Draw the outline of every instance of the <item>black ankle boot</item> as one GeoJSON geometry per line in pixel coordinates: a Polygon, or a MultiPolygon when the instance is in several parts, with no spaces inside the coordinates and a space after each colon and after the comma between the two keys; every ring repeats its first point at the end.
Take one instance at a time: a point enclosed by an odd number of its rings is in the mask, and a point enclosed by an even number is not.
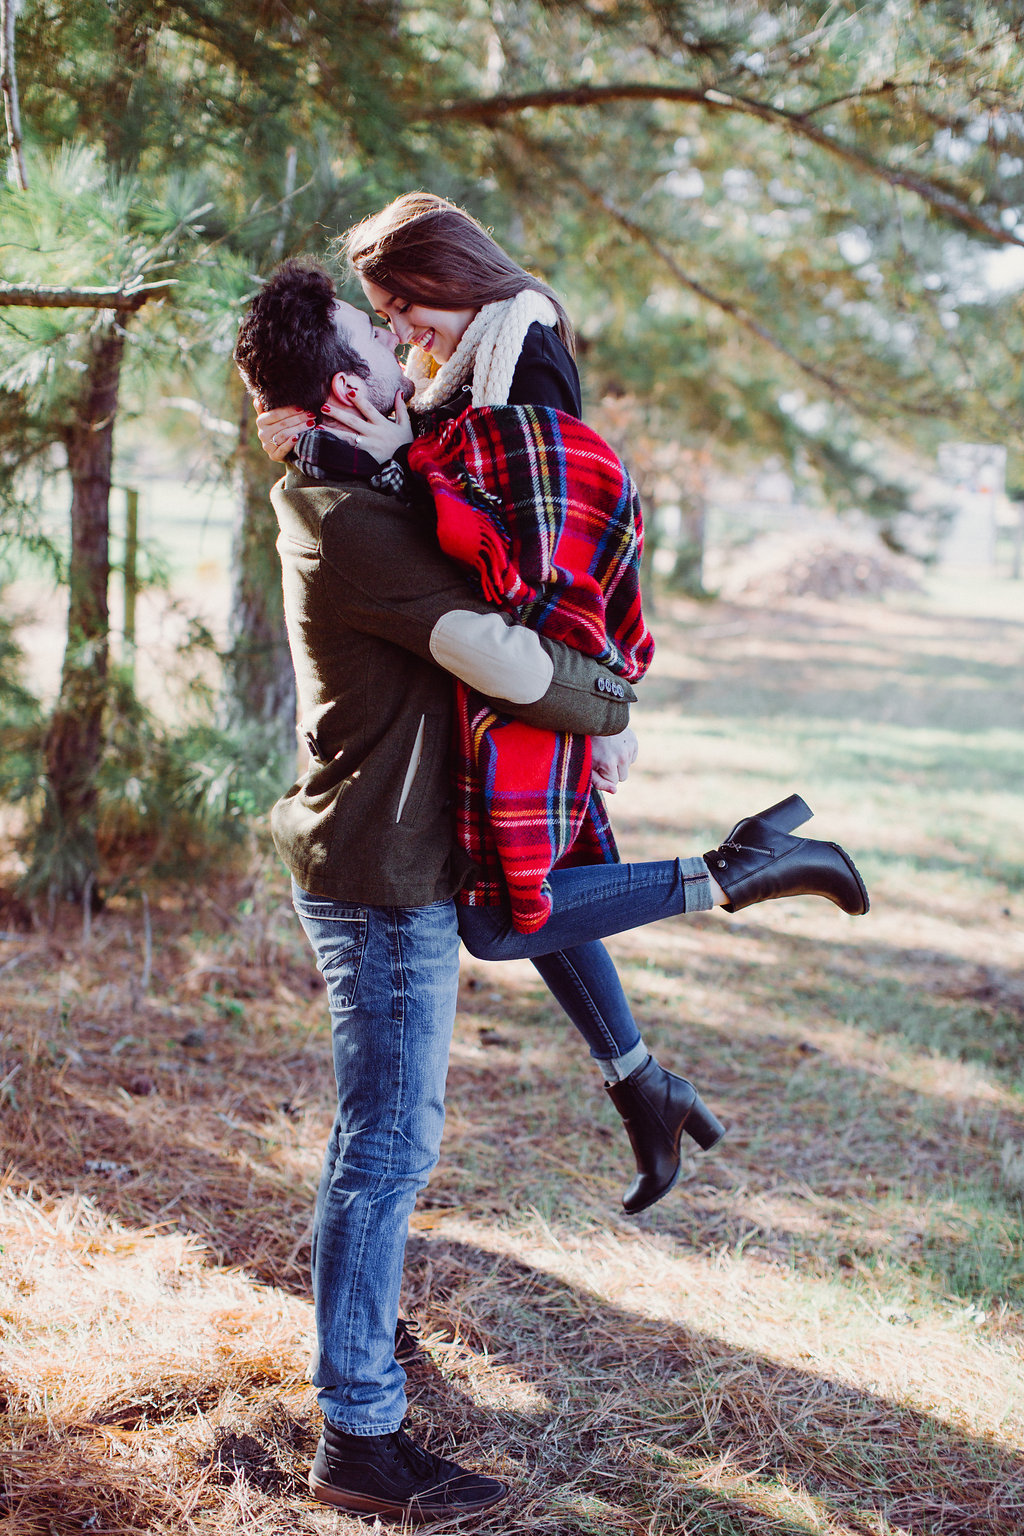
{"type": "Polygon", "coordinates": [[[730,898],[724,909],[732,913],[764,900],[801,895],[817,895],[833,902],[849,915],[862,915],[870,909],[867,890],[849,855],[837,844],[787,835],[810,818],[813,813],[799,795],[793,795],[764,811],[738,822],[721,846],[703,855],[712,875],[730,898]]]}
{"type": "Polygon", "coordinates": [[[635,1214],[652,1205],[671,1189],[679,1175],[681,1134],[685,1130],[703,1150],[710,1148],[725,1134],[725,1128],[707,1108],[690,1082],[662,1068],[653,1056],[648,1056],[644,1064],[620,1082],[606,1085],[607,1092],[625,1125],[636,1158],[637,1174],[623,1197],[623,1206],[628,1213],[635,1214]]]}

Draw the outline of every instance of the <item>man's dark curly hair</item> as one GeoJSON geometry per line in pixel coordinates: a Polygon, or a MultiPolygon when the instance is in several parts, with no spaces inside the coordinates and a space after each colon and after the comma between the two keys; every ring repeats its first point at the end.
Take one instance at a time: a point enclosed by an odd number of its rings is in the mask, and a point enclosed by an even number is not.
{"type": "Polygon", "coordinates": [[[277,268],[251,303],[240,328],[234,358],[247,389],[261,410],[292,405],[316,413],[327,398],[334,375],[340,371],[369,377],[370,366],[341,339],[334,325],[333,308],[337,299],[334,282],[326,269],[313,259],[290,259],[277,268]]]}

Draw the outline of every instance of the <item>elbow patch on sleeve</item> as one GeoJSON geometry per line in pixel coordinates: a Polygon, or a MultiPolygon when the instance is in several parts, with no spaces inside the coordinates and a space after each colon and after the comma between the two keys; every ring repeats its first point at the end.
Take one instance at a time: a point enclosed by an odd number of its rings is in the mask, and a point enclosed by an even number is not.
{"type": "Polygon", "coordinates": [[[508,626],[498,612],[479,614],[464,609],[445,613],[435,624],[430,637],[430,652],[436,663],[481,693],[519,705],[533,704],[542,698],[549,688],[553,674],[553,663],[534,632],[521,626],[508,626]]]}

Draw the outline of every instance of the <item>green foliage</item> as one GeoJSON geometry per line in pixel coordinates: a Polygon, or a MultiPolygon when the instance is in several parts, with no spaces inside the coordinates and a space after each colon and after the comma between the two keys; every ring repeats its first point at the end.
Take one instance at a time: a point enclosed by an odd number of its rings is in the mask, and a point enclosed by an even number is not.
{"type": "MultiPolygon", "coordinates": [[[[100,891],[131,886],[150,876],[197,874],[247,840],[253,823],[263,818],[288,781],[294,762],[268,750],[257,727],[231,732],[212,723],[213,700],[207,697],[199,719],[172,727],[138,699],[129,672],[116,668],[109,679],[105,742],[98,775],[95,841],[101,859],[98,871],[92,866],[89,841],[54,815],[43,767],[43,729],[39,706],[24,689],[6,679],[0,687],[0,796],[28,811],[30,829],[20,843],[27,869],[19,889],[28,897],[84,886],[92,873],[100,891]]],[[[15,654],[8,636],[0,632],[0,662],[15,654]]]]}
{"type": "MultiPolygon", "coordinates": [[[[98,286],[173,279],[169,300],[145,306],[125,323],[119,411],[167,420],[167,399],[184,395],[217,417],[238,416],[230,354],[241,310],[262,276],[282,255],[312,250],[396,193],[423,184],[465,203],[523,261],[563,291],[580,331],[582,372],[588,398],[631,397],[639,424],[728,468],[775,455],[833,505],[867,509],[890,535],[908,500],[890,449],[930,456],[945,437],[1000,441],[1022,454],[1024,315],[1015,275],[997,284],[993,257],[1024,240],[1023,28],[1014,8],[988,1],[753,5],[744,0],[528,0],[497,8],[463,0],[409,7],[373,0],[334,0],[303,10],[164,0],[25,0],[15,34],[30,189],[0,186],[0,247],[7,282],[98,286]]],[[[110,325],[109,311],[0,308],[0,517],[8,534],[35,539],[25,470],[65,441],[98,330],[110,325]]],[[[190,744],[209,769],[167,794],[241,804],[211,739],[190,744]]],[[[237,470],[239,453],[208,437],[214,467],[237,470]]],[[[676,576],[685,583],[696,569],[695,547],[680,550],[676,576]]]]}
{"type": "MultiPolygon", "coordinates": [[[[877,444],[894,435],[929,452],[942,436],[1018,438],[1023,320],[1018,297],[989,287],[987,259],[1000,240],[1012,240],[1024,194],[1024,134],[1016,110],[1024,85],[1019,17],[1000,4],[753,5],[630,0],[594,7],[583,0],[525,0],[499,11],[463,0],[409,10],[335,1],[300,15],[261,5],[242,20],[229,8],[29,1],[18,23],[21,87],[28,135],[38,146],[82,139],[136,178],[151,219],[182,229],[192,208],[208,205],[197,228],[164,367],[181,367],[207,399],[221,389],[226,339],[258,273],[283,253],[312,248],[398,190],[425,183],[470,205],[518,254],[563,288],[581,328],[589,393],[621,389],[674,409],[679,435],[713,443],[717,454],[801,458],[802,444],[777,402],[795,389],[829,405],[837,432],[852,415],[877,444]],[[569,85],[571,100],[534,101],[569,85]]],[[[829,495],[841,478],[842,454],[827,455],[829,495]]]]}
{"type": "MultiPolygon", "coordinates": [[[[6,281],[24,285],[123,288],[166,277],[184,246],[196,238],[197,199],[203,191],[180,178],[167,188],[168,196],[157,206],[135,177],[111,174],[97,148],[81,142],[61,146],[51,155],[29,155],[30,185],[24,193],[8,183],[0,187],[1,246],[6,281]]],[[[86,308],[0,307],[0,474],[9,497],[16,498],[20,472],[34,458],[66,440],[82,390],[92,342],[109,321],[109,311],[86,308]]],[[[168,353],[165,322],[160,309],[147,306],[131,327],[121,396],[138,401],[155,348],[163,341],[164,367],[168,353]]]]}
{"type": "MultiPolygon", "coordinates": [[[[612,5],[521,6],[494,28],[504,46],[499,94],[489,107],[465,109],[481,165],[497,155],[497,172],[523,227],[520,243],[567,293],[586,340],[585,369],[594,391],[623,390],[676,408],[680,432],[729,454],[800,456],[801,443],[777,409],[780,397],[798,390],[830,407],[834,432],[850,437],[849,420],[878,446],[892,437],[930,453],[942,437],[1020,439],[1022,316],[1019,296],[990,286],[988,260],[1000,241],[1015,240],[1024,180],[1019,104],[1024,66],[1019,21],[1000,6],[919,5],[884,6],[612,5]],[[586,80],[566,104],[520,106],[527,93],[566,84],[555,59],[586,56],[586,80]]],[[[829,491],[838,483],[840,454],[831,456],[829,491]]],[[[849,464],[846,483],[866,472],[849,464]]]]}
{"type": "Polygon", "coordinates": [[[37,773],[42,740],[42,712],[40,704],[24,682],[24,658],[14,636],[12,623],[0,614],[0,799],[15,804],[26,797],[37,773]]]}
{"type": "Polygon", "coordinates": [[[124,673],[116,677],[110,706],[107,746],[99,776],[99,842],[102,855],[114,877],[134,879],[140,867],[155,874],[180,874],[211,861],[248,836],[251,823],[264,816],[288,782],[292,762],[268,751],[257,728],[233,731],[217,727],[209,717],[212,699],[204,718],[183,727],[171,728],[140,703],[124,673]]]}

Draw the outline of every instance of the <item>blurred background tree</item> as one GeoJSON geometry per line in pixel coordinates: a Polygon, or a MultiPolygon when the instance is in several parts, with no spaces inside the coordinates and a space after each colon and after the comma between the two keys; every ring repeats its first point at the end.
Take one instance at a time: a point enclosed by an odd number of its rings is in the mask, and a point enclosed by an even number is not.
{"type": "MultiPolygon", "coordinates": [[[[397,0],[331,1],[300,14],[269,0],[240,11],[219,0],[193,5],[137,0],[26,0],[12,31],[23,140],[0,198],[7,281],[111,286],[168,280],[169,298],[126,319],[124,311],[0,310],[0,445],[10,529],[28,459],[58,445],[70,465],[69,423],[98,421],[85,382],[118,373],[101,420],[143,411],[153,433],[175,416],[170,397],[239,423],[233,452],[213,454],[237,488],[233,605],[221,720],[259,725],[267,756],[292,743],[292,699],[264,466],[229,359],[239,313],[260,279],[283,255],[323,250],[330,237],[398,192],[423,185],[459,200],[563,293],[580,331],[581,373],[593,418],[615,439],[652,503],[675,501],[674,572],[683,585],[698,580],[708,476],[716,468],[780,460],[831,504],[871,511],[894,540],[908,496],[895,466],[951,437],[1007,443],[1015,463],[1021,449],[1021,206],[1024,199],[1024,56],[1020,7],[990,3],[709,4],[659,0],[461,0],[405,7],[397,0]],[[68,179],[72,165],[91,168],[79,187],[68,179]]],[[[94,518],[94,627],[106,633],[98,594],[109,562],[103,516],[94,518]]],[[[79,894],[95,860],[87,838],[60,883],[79,894]]],[[[95,719],[102,720],[103,679],[96,671],[95,719]]],[[[652,546],[668,534],[652,519],[652,546]]]]}

